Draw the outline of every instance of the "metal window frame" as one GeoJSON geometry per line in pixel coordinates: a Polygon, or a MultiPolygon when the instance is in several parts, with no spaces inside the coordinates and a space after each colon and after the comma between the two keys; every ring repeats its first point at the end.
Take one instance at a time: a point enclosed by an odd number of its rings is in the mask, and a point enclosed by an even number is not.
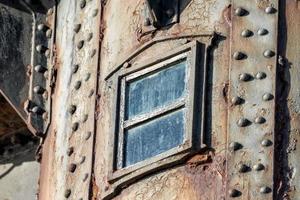
{"type": "MultiPolygon", "coordinates": [[[[200,43],[197,41],[193,41],[167,53],[154,56],[142,63],[134,63],[129,67],[121,69],[120,71],[114,80],[117,89],[114,95],[114,110],[112,113],[112,127],[113,127],[111,140],[108,147],[111,148],[109,155],[108,181],[116,187],[127,183],[137,178],[152,172],[184,161],[189,156],[197,152],[205,146],[203,138],[204,122],[204,103],[205,99],[206,55],[204,44],[200,43]],[[118,169],[116,164],[118,156],[118,148],[123,147],[123,144],[120,144],[120,133],[120,129],[124,130],[124,127],[118,124],[124,124],[122,120],[119,121],[121,114],[118,113],[124,113],[124,106],[120,105],[124,102],[125,90],[125,81],[139,77],[157,70],[160,70],[179,60],[185,58],[187,59],[187,73],[186,77],[187,81],[186,99],[178,102],[180,103],[168,109],[174,109],[182,104],[186,104],[185,117],[185,137],[183,144],[160,154],[126,167],[118,169]],[[200,123],[201,129],[196,133],[194,117],[195,92],[196,88],[195,83],[197,78],[197,74],[201,63],[202,63],[201,75],[203,79],[203,83],[200,87],[202,92],[199,96],[201,99],[201,121],[200,123]]],[[[162,113],[169,111],[167,110],[161,110],[152,116],[159,117],[163,116],[162,113]]],[[[145,116],[142,117],[146,120],[145,116]]],[[[124,133],[122,130],[122,136],[124,133]]]]}

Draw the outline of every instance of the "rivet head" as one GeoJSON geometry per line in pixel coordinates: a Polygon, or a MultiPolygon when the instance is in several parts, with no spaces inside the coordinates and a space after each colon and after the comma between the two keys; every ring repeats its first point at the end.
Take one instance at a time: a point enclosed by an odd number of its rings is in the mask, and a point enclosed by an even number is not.
{"type": "Polygon", "coordinates": [[[90,51],[90,57],[93,58],[96,53],[96,49],[94,49],[90,51]]]}
{"type": "Polygon", "coordinates": [[[34,106],[31,110],[32,113],[38,114],[42,114],[43,113],[43,109],[38,106],[34,106]]]}
{"type": "Polygon", "coordinates": [[[239,80],[244,81],[249,81],[251,79],[251,75],[247,73],[243,73],[239,75],[239,80]]]}
{"type": "Polygon", "coordinates": [[[239,197],[241,194],[241,192],[235,189],[230,189],[229,192],[228,191],[230,197],[239,197]]]}
{"type": "Polygon", "coordinates": [[[245,58],[246,56],[244,53],[240,52],[234,52],[233,57],[235,60],[241,60],[245,58]]]}
{"type": "Polygon", "coordinates": [[[35,71],[39,73],[43,73],[48,69],[40,65],[36,65],[34,68],[35,71]]]}
{"type": "Polygon", "coordinates": [[[77,43],[77,48],[80,49],[83,47],[84,43],[84,41],[82,40],[77,43]]]}
{"type": "Polygon", "coordinates": [[[72,124],[72,130],[73,132],[77,131],[79,127],[79,123],[77,122],[76,122],[72,124]]]}
{"type": "Polygon", "coordinates": [[[166,14],[168,17],[169,18],[173,17],[175,13],[174,11],[175,10],[171,8],[166,10],[166,14]]]}
{"type": "Polygon", "coordinates": [[[69,147],[67,151],[67,155],[70,156],[73,154],[74,150],[74,148],[73,147],[69,147]]]}
{"type": "Polygon", "coordinates": [[[263,140],[262,140],[261,144],[262,146],[267,147],[272,145],[272,141],[268,140],[270,139],[265,139],[263,140]]]}
{"type": "Polygon", "coordinates": [[[47,38],[51,38],[52,34],[52,30],[50,29],[49,28],[46,32],[46,36],[47,38]]]}
{"type": "Polygon", "coordinates": [[[88,117],[88,116],[89,115],[85,114],[82,119],[82,121],[83,123],[87,121],[88,117]]]}
{"type": "Polygon", "coordinates": [[[69,172],[74,173],[76,169],[76,164],[73,163],[69,165],[68,168],[69,172]]]}
{"type": "Polygon", "coordinates": [[[75,33],[78,33],[79,32],[81,28],[81,24],[75,24],[74,29],[73,29],[75,33]]]}
{"type": "Polygon", "coordinates": [[[37,94],[41,94],[46,90],[40,86],[35,86],[33,89],[33,91],[37,94]]]}
{"type": "Polygon", "coordinates": [[[39,24],[37,27],[38,30],[41,31],[45,31],[49,28],[44,24],[39,24]]]}
{"type": "Polygon", "coordinates": [[[84,78],[85,81],[88,81],[90,79],[91,75],[90,73],[87,73],[84,78]]]}
{"type": "Polygon", "coordinates": [[[249,167],[247,165],[243,164],[239,164],[238,166],[238,170],[240,173],[244,173],[248,171],[249,169],[249,167]]]}
{"type": "Polygon", "coordinates": [[[77,108],[75,105],[70,105],[68,109],[68,111],[70,114],[74,114],[77,108]]]}
{"type": "Polygon", "coordinates": [[[236,8],[234,12],[236,16],[243,16],[247,14],[247,11],[244,9],[240,7],[239,7],[237,8],[236,8]]]}
{"type": "Polygon", "coordinates": [[[92,16],[94,17],[97,16],[98,12],[98,9],[94,9],[92,12],[92,16]]]}
{"type": "Polygon", "coordinates": [[[88,140],[91,136],[92,133],[89,131],[86,133],[85,140],[88,140]]]}
{"type": "Polygon", "coordinates": [[[262,98],[264,101],[268,101],[273,99],[273,95],[269,93],[265,93],[262,98]]]}
{"type": "Polygon", "coordinates": [[[86,5],[86,0],[81,0],[80,3],[80,8],[83,9],[86,5]]]}
{"type": "Polygon", "coordinates": [[[88,179],[89,175],[88,173],[85,173],[82,180],[83,180],[84,183],[87,179],[88,179]]]}
{"type": "Polygon", "coordinates": [[[87,41],[90,41],[93,37],[93,33],[89,33],[87,36],[87,41]]]}
{"type": "Polygon", "coordinates": [[[79,162],[81,164],[83,164],[85,161],[86,157],[85,156],[81,156],[79,162]]]}
{"type": "Polygon", "coordinates": [[[264,165],[260,163],[256,164],[253,166],[253,168],[255,171],[260,171],[264,169],[264,165]]]}
{"type": "Polygon", "coordinates": [[[88,95],[88,97],[92,97],[94,93],[94,92],[93,88],[92,91],[91,89],[88,95]]]}
{"type": "Polygon", "coordinates": [[[74,74],[78,71],[79,67],[78,63],[77,65],[76,63],[74,66],[73,64],[72,73],[74,74]]]}
{"type": "Polygon", "coordinates": [[[275,54],[275,52],[271,50],[265,50],[263,54],[266,58],[270,58],[274,56],[275,54]]]}
{"type": "Polygon", "coordinates": [[[267,8],[266,6],[265,12],[268,14],[272,14],[276,12],[276,9],[274,7],[270,6],[268,6],[267,8]]]}
{"type": "Polygon", "coordinates": [[[123,68],[128,68],[130,65],[130,63],[126,62],[123,64],[123,68]]]}
{"type": "Polygon", "coordinates": [[[264,186],[260,188],[260,193],[264,194],[269,193],[272,191],[270,187],[266,186],[264,186]]]}
{"type": "Polygon", "coordinates": [[[77,90],[81,87],[81,81],[76,81],[74,88],[77,90]]]}
{"type": "Polygon", "coordinates": [[[67,198],[69,198],[71,194],[71,190],[70,189],[66,189],[64,193],[64,197],[67,198]]]}
{"type": "Polygon", "coordinates": [[[49,49],[48,48],[45,52],[45,55],[48,59],[50,56],[51,51],[49,49]]]}
{"type": "Polygon", "coordinates": [[[257,31],[258,35],[262,36],[268,34],[268,30],[263,28],[259,28],[261,29],[257,29],[259,30],[257,31]]]}
{"type": "Polygon", "coordinates": [[[37,52],[41,53],[45,52],[47,48],[42,45],[37,45],[36,48],[37,52]]]}
{"type": "Polygon", "coordinates": [[[249,120],[245,118],[242,118],[238,120],[237,125],[240,127],[244,127],[249,125],[250,123],[250,121],[249,120]]]}
{"type": "Polygon", "coordinates": [[[264,117],[258,116],[260,117],[256,117],[254,121],[256,124],[262,124],[266,122],[266,119],[264,117]]]}
{"type": "Polygon", "coordinates": [[[239,105],[243,103],[243,99],[237,96],[235,97],[233,97],[231,101],[233,105],[239,105]]]}
{"type": "Polygon", "coordinates": [[[257,78],[255,79],[262,79],[266,78],[266,73],[262,72],[258,72],[255,77],[257,78]]]}
{"type": "Polygon", "coordinates": [[[241,36],[244,37],[250,37],[254,34],[253,33],[251,30],[247,29],[246,29],[242,31],[241,36]]]}
{"type": "Polygon", "coordinates": [[[232,142],[229,144],[229,148],[234,151],[236,151],[242,148],[242,145],[240,143],[236,142],[232,142]]]}

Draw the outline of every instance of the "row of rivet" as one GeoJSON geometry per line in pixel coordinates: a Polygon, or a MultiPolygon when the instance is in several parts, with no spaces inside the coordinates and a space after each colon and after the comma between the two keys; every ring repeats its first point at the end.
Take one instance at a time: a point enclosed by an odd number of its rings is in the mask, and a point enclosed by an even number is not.
{"type": "MultiPolygon", "coordinates": [[[[234,10],[234,15],[241,17],[248,15],[250,13],[245,9],[240,7],[234,10]]],[[[238,60],[248,59],[246,53],[238,51],[233,53],[233,59],[238,60]]],[[[245,173],[251,171],[251,166],[244,164],[239,164],[237,167],[239,173],[245,173]]],[[[234,152],[239,150],[243,148],[243,145],[237,142],[231,142],[229,145],[229,149],[234,152]]],[[[252,124],[252,122],[246,118],[242,118],[237,121],[238,127],[245,127],[252,124]]],[[[247,73],[243,73],[239,75],[239,80],[245,82],[253,80],[253,76],[247,73]]],[[[236,189],[229,189],[228,193],[230,197],[238,197],[242,195],[242,192],[236,189]]],[[[240,97],[233,97],[231,101],[233,105],[241,105],[246,101],[240,97]]],[[[271,58],[275,56],[275,52],[271,50],[267,49],[261,54],[266,58],[271,58]]],[[[247,38],[253,36],[254,32],[248,29],[244,29],[241,33],[241,36],[247,38]]],[[[259,192],[263,194],[272,192],[271,188],[267,186],[263,186],[259,188],[259,192]]],[[[254,119],[254,124],[262,124],[266,122],[266,118],[259,116],[254,119]]],[[[261,171],[265,169],[265,167],[262,163],[258,163],[252,166],[255,171],[261,171]]],[[[274,143],[268,139],[263,139],[261,142],[262,147],[266,147],[270,146],[274,143]]],[[[257,31],[258,35],[261,36],[267,35],[270,32],[264,28],[259,28],[257,31]]],[[[269,101],[273,99],[273,95],[269,93],[265,93],[262,97],[262,101],[269,101]]],[[[255,79],[264,79],[268,76],[263,72],[259,72],[255,74],[255,79]]],[[[265,13],[270,14],[276,13],[276,8],[270,6],[265,9],[265,13]]]]}
{"type": "MultiPolygon", "coordinates": [[[[88,120],[89,115],[84,113],[80,121],[76,121],[72,123],[71,127],[72,133],[79,132],[80,126],[88,120]]],[[[85,39],[79,40],[76,45],[77,51],[79,53],[85,47],[87,43],[91,41],[93,37],[93,33],[88,33],[85,39]]],[[[73,84],[74,91],[78,91],[83,86],[84,82],[89,81],[91,77],[91,73],[87,72],[82,79],[85,81],[79,80],[75,80],[73,84]]],[[[73,162],[68,165],[68,170],[72,175],[77,170],[78,166],[84,163],[86,159],[85,155],[79,158],[78,164],[73,162]]],[[[76,118],[76,112],[79,106],[73,103],[67,108],[67,111],[72,118],[72,119],[76,118]]],[[[80,63],[72,65],[72,71],[73,77],[76,77],[80,69],[80,63]]],[[[80,34],[83,25],[80,23],[75,24],[73,29],[75,34],[80,34]]],[[[83,137],[86,142],[92,137],[92,131],[87,131],[83,137]]],[[[86,7],[87,3],[86,0],[81,0],[79,3],[79,7],[82,11],[86,7]]],[[[64,197],[68,199],[71,195],[72,191],[69,187],[65,190],[64,197]]],[[[88,60],[94,57],[96,53],[96,49],[89,50],[88,60]]],[[[75,151],[73,146],[68,148],[67,153],[68,157],[71,157],[75,151]]],[[[87,92],[87,97],[90,98],[94,95],[94,89],[92,88],[87,92]]],[[[83,182],[86,182],[90,176],[89,173],[84,173],[82,179],[83,182]]],[[[92,17],[96,17],[98,13],[98,9],[94,9],[92,13],[92,17]]],[[[82,200],[84,198],[78,198],[82,200]]]]}

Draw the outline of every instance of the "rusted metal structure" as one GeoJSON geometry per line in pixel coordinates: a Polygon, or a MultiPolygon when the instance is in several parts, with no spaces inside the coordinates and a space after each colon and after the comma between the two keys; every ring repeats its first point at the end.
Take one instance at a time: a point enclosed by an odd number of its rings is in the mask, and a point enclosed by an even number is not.
{"type": "MultiPolygon", "coordinates": [[[[142,200],[159,199],[186,199],[190,200],[207,199],[278,199],[295,200],[300,198],[299,151],[298,146],[300,118],[299,76],[300,66],[300,0],[147,0],[129,1],[106,0],[1,0],[0,90],[6,101],[0,101],[4,106],[9,102],[33,134],[40,138],[41,144],[37,153],[41,163],[38,200],[67,199],[138,199],[142,200]]],[[[1,129],[1,135],[23,126],[21,121],[12,125],[9,130],[1,129]]],[[[5,123],[12,119],[1,112],[0,120],[5,123]]]]}

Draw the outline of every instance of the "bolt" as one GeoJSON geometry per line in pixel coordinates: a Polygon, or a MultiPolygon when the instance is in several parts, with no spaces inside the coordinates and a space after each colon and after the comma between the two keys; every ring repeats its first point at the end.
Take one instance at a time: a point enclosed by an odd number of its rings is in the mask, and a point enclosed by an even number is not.
{"type": "Polygon", "coordinates": [[[261,143],[262,146],[267,147],[272,145],[272,141],[271,141],[268,139],[264,139],[261,143]]]}
{"type": "Polygon", "coordinates": [[[260,171],[264,169],[264,165],[260,163],[259,163],[255,165],[254,164],[253,169],[256,171],[260,171]]]}
{"type": "Polygon", "coordinates": [[[67,151],[67,155],[70,156],[73,154],[74,150],[74,148],[73,147],[69,147],[67,151]]]}
{"type": "Polygon", "coordinates": [[[68,168],[69,172],[74,173],[76,169],[76,164],[72,164],[74,163],[70,164],[68,168]]]}
{"type": "Polygon", "coordinates": [[[69,198],[71,194],[71,190],[70,189],[66,189],[64,195],[65,198],[69,198]]]}
{"type": "Polygon", "coordinates": [[[35,86],[33,89],[33,91],[37,94],[41,94],[46,90],[40,86],[35,86]]]}
{"type": "Polygon", "coordinates": [[[74,88],[77,90],[81,87],[81,81],[76,81],[74,88]]]}
{"type": "Polygon", "coordinates": [[[50,29],[49,28],[46,32],[46,36],[47,38],[51,38],[52,34],[52,30],[50,29]]]}
{"type": "Polygon", "coordinates": [[[257,31],[258,35],[262,36],[268,34],[268,30],[263,28],[259,28],[261,29],[257,29],[259,30],[257,31]]]}
{"type": "Polygon", "coordinates": [[[267,8],[266,6],[265,12],[268,14],[272,14],[276,12],[276,9],[274,7],[270,6],[268,6],[267,8]]]}
{"type": "Polygon", "coordinates": [[[245,118],[242,118],[238,120],[237,125],[240,127],[244,127],[250,124],[250,121],[249,120],[245,118]]]}
{"type": "Polygon", "coordinates": [[[86,133],[85,140],[88,140],[90,138],[91,134],[91,132],[89,131],[86,133]]]}
{"type": "Polygon", "coordinates": [[[276,54],[271,50],[265,50],[263,54],[266,58],[270,58],[274,56],[276,54]]]}
{"type": "Polygon", "coordinates": [[[249,167],[248,166],[244,164],[240,164],[238,167],[238,171],[241,173],[244,173],[248,171],[249,169],[249,167]]]}
{"type": "Polygon", "coordinates": [[[73,66],[72,70],[73,74],[77,72],[79,68],[79,66],[80,65],[77,64],[73,65],[73,66]]]}
{"type": "Polygon", "coordinates": [[[253,35],[253,32],[251,30],[247,29],[246,29],[242,31],[241,36],[244,37],[249,37],[253,35]]]}
{"type": "Polygon", "coordinates": [[[79,124],[80,123],[76,122],[74,124],[73,122],[72,129],[73,133],[74,132],[78,130],[79,126],[79,124]]]}
{"type": "Polygon", "coordinates": [[[235,97],[233,97],[231,101],[233,105],[238,105],[242,103],[243,101],[243,99],[237,96],[235,97]]]}
{"type": "Polygon", "coordinates": [[[242,145],[240,143],[236,142],[232,142],[231,144],[230,142],[229,148],[233,150],[234,151],[236,151],[242,148],[242,145]]]}
{"type": "Polygon", "coordinates": [[[36,65],[34,68],[35,71],[39,73],[44,73],[47,69],[44,67],[40,65],[36,65]]]}
{"type": "Polygon", "coordinates": [[[93,33],[89,33],[87,36],[87,41],[90,41],[92,39],[93,35],[93,33]]]}
{"type": "Polygon", "coordinates": [[[241,192],[235,189],[230,189],[229,192],[229,196],[232,197],[239,197],[241,194],[241,192]]]}
{"type": "Polygon", "coordinates": [[[268,101],[273,99],[273,95],[269,93],[265,93],[262,98],[264,101],[268,101]]]}
{"type": "Polygon", "coordinates": [[[77,108],[75,105],[70,105],[68,109],[68,111],[70,114],[74,114],[77,108]]]}
{"type": "Polygon", "coordinates": [[[80,8],[83,9],[86,5],[86,0],[81,0],[80,3],[80,8]]]}
{"type": "Polygon", "coordinates": [[[256,79],[262,79],[266,78],[266,73],[262,72],[258,72],[256,75],[256,79]]]}
{"type": "Polygon", "coordinates": [[[44,24],[39,24],[37,27],[38,30],[40,31],[44,31],[44,32],[48,30],[49,28],[44,24]]]}
{"type": "Polygon", "coordinates": [[[73,29],[75,33],[78,33],[79,32],[81,28],[81,24],[77,24],[73,27],[75,28],[73,29]]]}
{"type": "Polygon", "coordinates": [[[247,11],[244,9],[240,7],[239,6],[236,10],[235,8],[235,15],[238,16],[243,16],[247,14],[247,11]]]}
{"type": "Polygon", "coordinates": [[[269,193],[272,191],[271,188],[267,187],[268,186],[264,186],[260,188],[260,193],[264,194],[269,193]]]}
{"type": "Polygon", "coordinates": [[[92,16],[94,17],[97,16],[98,12],[98,9],[94,9],[92,12],[92,16]]]}
{"type": "Polygon", "coordinates": [[[77,43],[77,48],[80,49],[83,47],[84,43],[84,41],[82,40],[77,43]]]}
{"type": "Polygon", "coordinates": [[[262,124],[266,122],[265,118],[264,118],[260,116],[255,118],[255,123],[258,124],[262,124]]]}
{"type": "Polygon", "coordinates": [[[242,81],[249,81],[251,79],[251,75],[246,73],[241,74],[239,75],[239,79],[242,81]]]}
{"type": "Polygon", "coordinates": [[[244,53],[240,52],[234,52],[233,57],[235,60],[240,60],[245,58],[246,56],[244,53]]]}

